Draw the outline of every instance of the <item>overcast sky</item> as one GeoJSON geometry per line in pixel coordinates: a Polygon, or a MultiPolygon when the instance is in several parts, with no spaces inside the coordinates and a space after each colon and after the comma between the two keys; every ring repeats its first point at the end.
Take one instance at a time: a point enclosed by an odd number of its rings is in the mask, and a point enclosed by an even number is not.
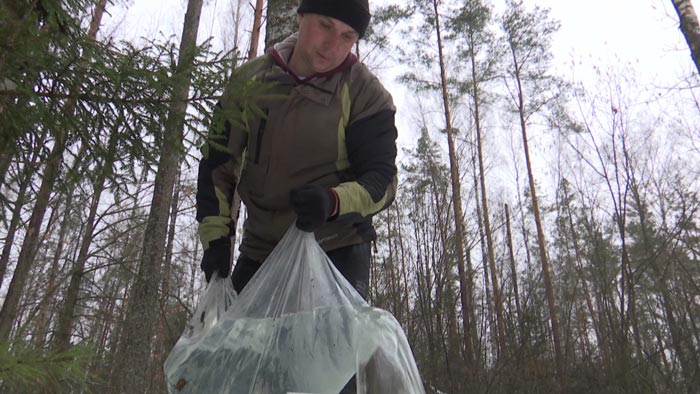
{"type": "MultiPolygon", "coordinates": [[[[631,64],[641,84],[661,87],[673,85],[693,70],[688,48],[678,27],[677,17],[670,0],[598,0],[576,1],[546,0],[525,0],[526,5],[536,5],[550,9],[552,17],[560,21],[561,27],[553,40],[554,63],[557,73],[571,81],[586,79],[592,72],[592,65],[610,65],[631,64]],[[572,67],[572,61],[580,62],[576,67],[572,67]]],[[[186,0],[133,0],[128,9],[113,7],[104,23],[102,34],[107,35],[113,34],[127,40],[136,40],[140,37],[179,35],[186,8],[186,0]]],[[[207,0],[200,25],[200,39],[211,36],[218,40],[232,32],[224,26],[228,22],[218,23],[236,0],[207,0]]],[[[412,110],[407,100],[411,99],[404,89],[392,81],[393,70],[385,69],[379,72],[397,102],[398,116],[403,124],[400,145],[405,146],[415,142],[415,128],[409,125],[407,119],[412,110]]],[[[373,0],[372,5],[395,2],[399,0],[373,0]]],[[[695,9],[700,11],[700,0],[692,0],[695,9]]],[[[494,0],[495,5],[502,4],[504,0],[494,0]]],[[[241,46],[247,49],[247,42],[241,46]]]]}
{"type": "MultiPolygon", "coordinates": [[[[561,21],[561,27],[555,38],[554,49],[559,64],[566,61],[569,55],[584,57],[590,55],[603,61],[614,62],[616,58],[638,64],[637,69],[650,79],[675,80],[680,74],[687,75],[687,70],[692,64],[688,48],[678,27],[677,16],[670,0],[598,0],[578,1],[532,0],[537,4],[551,9],[553,17],[561,21]]],[[[700,0],[691,0],[697,11],[700,7],[700,0]]]]}
{"type": "MultiPolygon", "coordinates": [[[[561,28],[555,37],[554,48],[558,61],[562,61],[571,55],[582,56],[590,54],[595,57],[612,58],[616,55],[625,60],[640,61],[640,67],[648,70],[651,76],[656,71],[668,72],[668,67],[677,68],[678,62],[691,63],[687,48],[678,28],[677,16],[671,5],[671,0],[598,0],[576,1],[546,0],[525,0],[525,3],[549,8],[553,17],[561,22],[561,28]]],[[[116,30],[116,35],[132,40],[142,36],[155,37],[161,32],[166,35],[175,34],[179,36],[186,6],[186,0],[133,0],[127,12],[119,8],[112,8],[109,17],[105,19],[104,34],[110,34],[116,30]]],[[[202,17],[200,38],[210,36],[221,38],[225,31],[219,24],[212,24],[213,20],[220,17],[234,0],[208,0],[202,17]]],[[[691,0],[696,10],[700,9],[700,0],[691,0]]],[[[374,0],[373,4],[393,2],[390,0],[374,0]]],[[[502,3],[497,0],[493,3],[502,3]]]]}

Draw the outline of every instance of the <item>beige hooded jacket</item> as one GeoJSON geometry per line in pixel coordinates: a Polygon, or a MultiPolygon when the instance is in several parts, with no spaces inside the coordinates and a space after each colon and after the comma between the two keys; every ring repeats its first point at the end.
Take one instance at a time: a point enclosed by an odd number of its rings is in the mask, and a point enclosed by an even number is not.
{"type": "Polygon", "coordinates": [[[394,120],[395,108],[390,95],[374,75],[351,54],[341,66],[329,73],[301,81],[286,65],[296,42],[296,35],[292,35],[265,54],[245,64],[236,70],[233,78],[273,83],[272,93],[284,97],[255,102],[265,116],[256,111],[241,115],[240,100],[232,99],[238,92],[227,89],[217,107],[199,168],[197,203],[197,218],[200,222],[200,238],[206,251],[211,241],[229,236],[232,230],[231,203],[236,187],[247,209],[241,252],[258,261],[263,261],[295,220],[289,201],[289,190],[309,183],[331,188],[337,193],[339,201],[339,215],[315,231],[316,239],[326,251],[371,240],[377,237],[370,218],[393,202],[396,186],[396,130],[394,120]],[[235,120],[228,116],[236,112],[243,119],[235,120]]]}

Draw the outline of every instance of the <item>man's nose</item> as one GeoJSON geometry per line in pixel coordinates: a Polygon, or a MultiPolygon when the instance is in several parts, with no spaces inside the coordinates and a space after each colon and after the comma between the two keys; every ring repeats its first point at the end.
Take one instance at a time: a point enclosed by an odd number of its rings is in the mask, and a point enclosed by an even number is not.
{"type": "Polygon", "coordinates": [[[325,38],[325,39],[324,43],[327,49],[332,49],[336,47],[338,45],[339,39],[338,35],[334,33],[329,33],[325,38]]]}

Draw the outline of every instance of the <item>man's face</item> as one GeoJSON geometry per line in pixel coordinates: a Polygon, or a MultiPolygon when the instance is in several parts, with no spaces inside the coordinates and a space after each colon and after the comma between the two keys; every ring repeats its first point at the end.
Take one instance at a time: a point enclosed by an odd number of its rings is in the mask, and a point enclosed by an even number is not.
{"type": "Polygon", "coordinates": [[[300,16],[300,22],[298,38],[294,51],[293,57],[296,62],[297,73],[303,76],[309,76],[316,73],[323,73],[334,69],[344,61],[358,39],[358,33],[347,24],[334,18],[316,14],[307,13],[300,16]]]}

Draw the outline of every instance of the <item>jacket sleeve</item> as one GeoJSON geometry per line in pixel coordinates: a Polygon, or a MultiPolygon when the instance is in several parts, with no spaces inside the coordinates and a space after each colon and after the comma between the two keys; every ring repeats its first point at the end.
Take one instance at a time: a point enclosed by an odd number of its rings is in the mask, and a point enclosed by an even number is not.
{"type": "Polygon", "coordinates": [[[339,204],[338,218],[348,215],[358,214],[364,217],[376,214],[390,205],[395,197],[397,182],[396,176],[397,172],[396,163],[397,150],[396,145],[397,131],[395,125],[395,113],[393,105],[389,107],[350,124],[346,131],[346,143],[351,171],[355,177],[355,181],[342,183],[334,189],[338,196],[339,204]]]}
{"type": "Polygon", "coordinates": [[[217,104],[213,112],[212,121],[207,137],[201,149],[202,157],[199,163],[196,200],[197,206],[196,218],[199,223],[199,234],[204,250],[208,249],[210,242],[232,235],[233,223],[231,207],[243,162],[243,157],[247,141],[247,133],[243,127],[238,127],[231,117],[232,111],[228,110],[224,101],[217,104]]]}

